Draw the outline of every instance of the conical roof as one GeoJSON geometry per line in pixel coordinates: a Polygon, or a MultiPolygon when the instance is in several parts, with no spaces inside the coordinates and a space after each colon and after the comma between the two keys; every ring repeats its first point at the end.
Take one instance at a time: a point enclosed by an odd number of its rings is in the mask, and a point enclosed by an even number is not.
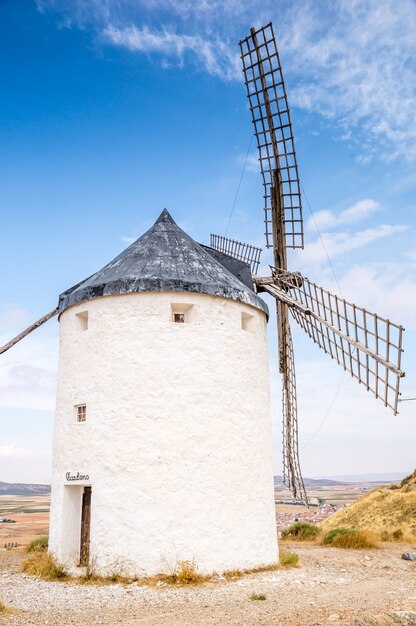
{"type": "Polygon", "coordinates": [[[267,305],[258,296],[180,228],[165,209],[151,228],[118,256],[104,267],[81,283],[60,295],[59,306],[60,313],[70,306],[95,298],[106,296],[132,293],[169,291],[201,293],[233,299],[256,307],[268,313],[267,305]]]}

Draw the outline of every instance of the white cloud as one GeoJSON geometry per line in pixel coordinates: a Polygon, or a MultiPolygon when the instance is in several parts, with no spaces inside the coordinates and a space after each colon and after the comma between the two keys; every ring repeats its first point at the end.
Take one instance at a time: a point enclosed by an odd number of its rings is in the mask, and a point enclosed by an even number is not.
{"type": "Polygon", "coordinates": [[[252,153],[248,155],[241,153],[238,157],[238,161],[243,167],[245,163],[245,171],[247,172],[259,174],[260,170],[259,158],[257,152],[256,153],[252,153]]]}
{"type": "MultiPolygon", "coordinates": [[[[298,81],[290,91],[292,103],[303,108],[320,113],[325,117],[335,119],[345,129],[344,139],[352,129],[351,137],[363,144],[368,140],[370,145],[375,142],[384,148],[380,153],[381,157],[388,160],[400,154],[410,159],[416,158],[416,122],[413,107],[416,85],[414,78],[416,39],[414,35],[416,20],[416,5],[412,0],[375,2],[371,0],[340,0],[336,5],[328,3],[303,2],[302,10],[292,10],[291,29],[283,31],[282,48],[289,61],[289,70],[298,81]],[[361,128],[361,133],[356,132],[358,124],[361,128]]],[[[372,150],[361,157],[368,160],[372,150]]]]}
{"type": "Polygon", "coordinates": [[[392,236],[395,234],[405,231],[407,227],[403,225],[390,225],[382,224],[376,227],[363,230],[352,233],[346,232],[321,233],[321,238],[310,243],[306,243],[304,250],[295,253],[297,266],[300,265],[307,267],[312,264],[318,265],[326,261],[328,256],[333,259],[353,250],[367,246],[372,242],[392,236]]]}
{"type": "Polygon", "coordinates": [[[366,218],[380,208],[380,204],[372,199],[365,199],[359,201],[355,204],[349,208],[344,211],[339,215],[338,222],[342,224],[352,224],[360,221],[366,218]]]}
{"type": "Polygon", "coordinates": [[[29,458],[34,455],[33,451],[26,448],[23,448],[14,443],[7,446],[0,446],[0,458],[7,459],[25,459],[29,458]]]}
{"type": "MultiPolygon", "coordinates": [[[[361,265],[356,265],[350,268],[339,280],[340,285],[344,296],[371,311],[375,311],[382,316],[405,326],[409,329],[416,330],[416,270],[406,263],[383,262],[385,263],[372,263],[361,265]]],[[[329,278],[325,281],[332,291],[337,291],[336,284],[329,278]]]]}
{"type": "MultiPolygon", "coordinates": [[[[6,407],[54,410],[55,396],[57,369],[57,360],[58,348],[56,319],[54,318],[42,327],[32,333],[1,356],[0,363],[0,405],[6,407]]],[[[5,308],[0,315],[0,346],[5,343],[35,319],[37,315],[31,315],[22,309],[5,308]]]]}
{"type": "Polygon", "coordinates": [[[276,25],[291,104],[331,119],[340,126],[340,137],[358,148],[357,160],[364,164],[377,155],[387,160],[400,156],[410,159],[416,159],[416,119],[414,112],[416,85],[414,78],[416,54],[416,3],[412,0],[382,0],[339,0],[336,4],[330,0],[301,0],[295,3],[277,3],[273,0],[203,0],[199,2],[184,0],[38,0],[39,11],[54,10],[62,17],[61,25],[69,27],[77,26],[92,29],[95,38],[142,53],[161,55],[163,67],[192,62],[208,73],[227,79],[240,77],[237,42],[248,33],[247,25],[266,23],[272,18],[276,25]]]}
{"type": "Polygon", "coordinates": [[[239,75],[238,54],[234,53],[219,39],[208,40],[198,35],[179,34],[171,30],[166,29],[160,30],[151,30],[147,25],[139,28],[134,25],[122,28],[117,28],[110,24],[103,32],[103,37],[114,45],[126,47],[130,50],[148,53],[157,53],[177,59],[178,63],[183,66],[186,54],[191,53],[199,65],[210,74],[225,79],[232,79],[239,75]]]}
{"type": "Polygon", "coordinates": [[[318,230],[326,228],[331,228],[338,225],[353,224],[365,219],[372,214],[380,209],[380,205],[377,201],[370,199],[363,199],[338,214],[329,210],[324,210],[316,212],[307,222],[307,228],[318,228],[318,230]]]}

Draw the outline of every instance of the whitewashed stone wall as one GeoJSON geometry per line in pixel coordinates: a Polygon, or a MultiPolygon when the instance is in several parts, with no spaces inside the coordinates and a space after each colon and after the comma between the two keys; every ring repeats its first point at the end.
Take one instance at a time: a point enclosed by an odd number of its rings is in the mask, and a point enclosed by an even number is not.
{"type": "Polygon", "coordinates": [[[179,560],[194,559],[201,572],[248,568],[275,562],[278,555],[274,506],[266,316],[261,310],[230,300],[201,294],[168,292],[133,294],[100,298],[67,309],[60,318],[60,352],[55,431],[50,543],[51,552],[62,561],[76,563],[79,558],[79,545],[82,485],[92,485],[91,558],[98,571],[149,575],[162,571],[171,571],[179,560]],[[183,304],[190,305],[186,324],[172,323],[172,309],[181,311],[183,304]],[[77,423],[74,405],[87,404],[87,422],[77,423]],[[82,330],[82,321],[77,314],[88,311],[88,330],[82,330]],[[85,475],[82,481],[67,481],[66,473],[85,475]],[[242,330],[242,313],[247,328],[242,330]]]}

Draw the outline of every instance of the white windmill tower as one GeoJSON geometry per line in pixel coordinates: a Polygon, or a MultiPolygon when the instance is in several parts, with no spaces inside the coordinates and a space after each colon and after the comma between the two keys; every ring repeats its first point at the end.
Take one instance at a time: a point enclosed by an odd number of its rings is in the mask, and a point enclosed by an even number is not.
{"type": "Polygon", "coordinates": [[[306,499],[298,457],[298,434],[295,373],[289,319],[289,312],[312,340],[395,413],[398,407],[403,328],[325,291],[299,274],[287,271],[287,248],[304,247],[300,187],[289,110],[272,24],[252,31],[240,44],[246,85],[258,144],[265,194],[266,245],[273,248],[274,264],[270,277],[257,276],[260,249],[212,234],[210,247],[200,245],[183,232],[165,210],[151,229],[102,270],[61,295],[58,307],[0,349],[0,354],[57,313],[60,317],[60,350],[54,452],[50,549],[59,559],[75,563],[93,558],[96,571],[151,574],[173,567],[178,560],[193,559],[202,572],[249,568],[276,562],[277,549],[274,507],[266,326],[268,309],[256,292],[266,291],[276,299],[279,343],[279,365],[283,381],[283,475],[295,498],[306,499]]]}
{"type": "Polygon", "coordinates": [[[107,266],[59,298],[60,351],[54,443],[50,550],[60,561],[76,563],[91,558],[97,571],[152,574],[174,567],[176,560],[192,559],[203,572],[248,568],[277,561],[277,549],[273,493],[267,346],[266,337],[267,306],[254,292],[249,267],[232,259],[233,271],[249,284],[245,284],[214,257],[223,256],[203,248],[184,233],[165,209],[153,227],[107,266]]]}

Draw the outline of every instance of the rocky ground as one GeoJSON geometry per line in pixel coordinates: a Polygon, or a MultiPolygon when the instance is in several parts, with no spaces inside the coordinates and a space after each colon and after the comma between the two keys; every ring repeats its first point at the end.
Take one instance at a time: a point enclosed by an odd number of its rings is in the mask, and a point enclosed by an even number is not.
{"type": "Polygon", "coordinates": [[[20,573],[22,555],[3,552],[0,558],[0,599],[13,610],[0,616],[0,625],[94,626],[99,625],[194,626],[327,626],[331,625],[354,626],[388,626],[395,625],[416,626],[416,563],[401,560],[402,551],[416,551],[415,545],[384,544],[382,550],[368,551],[341,550],[309,544],[292,544],[284,547],[300,554],[301,567],[246,576],[239,580],[210,582],[197,587],[174,588],[164,585],[154,588],[140,586],[136,583],[127,585],[117,584],[106,586],[77,584],[65,582],[46,582],[20,573]],[[251,600],[252,594],[265,595],[265,600],[251,600]]]}

